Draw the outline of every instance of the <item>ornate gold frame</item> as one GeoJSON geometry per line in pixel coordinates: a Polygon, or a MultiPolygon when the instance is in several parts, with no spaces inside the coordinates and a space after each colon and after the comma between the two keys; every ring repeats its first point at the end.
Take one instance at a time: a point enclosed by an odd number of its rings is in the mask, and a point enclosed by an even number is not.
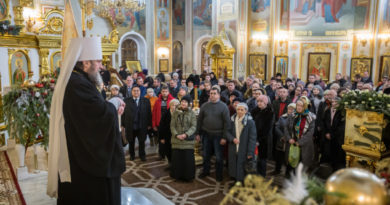
{"type": "Polygon", "coordinates": [[[287,75],[283,76],[283,74],[281,79],[284,80],[288,77],[289,71],[290,70],[289,67],[289,56],[287,55],[277,55],[275,56],[274,57],[274,68],[273,66],[274,75],[278,74],[277,73],[277,62],[279,58],[286,58],[287,60],[286,59],[287,65],[287,71],[286,69],[287,75]]]}
{"type": "Polygon", "coordinates": [[[209,54],[212,60],[212,71],[216,74],[216,78],[221,76],[218,76],[218,70],[219,60],[227,60],[231,62],[229,66],[227,68],[227,76],[223,76],[232,79],[233,73],[234,72],[233,67],[233,59],[235,51],[235,49],[231,46],[230,42],[227,37],[225,30],[223,29],[218,36],[213,37],[207,44],[206,47],[206,53],[209,54]],[[220,46],[221,50],[220,55],[214,54],[211,53],[213,48],[216,45],[220,46]]]}
{"type": "Polygon", "coordinates": [[[56,51],[52,53],[50,57],[50,68],[51,72],[54,72],[55,71],[54,66],[54,61],[53,57],[57,54],[62,52],[60,51],[56,51]]]}
{"type": "MultiPolygon", "coordinates": [[[[371,61],[370,64],[369,70],[369,74],[371,77],[372,79],[373,69],[374,58],[370,57],[353,57],[352,59],[351,57],[350,70],[350,74],[352,79],[354,76],[352,73],[352,65],[353,67],[352,62],[355,60],[367,60],[371,61]]],[[[361,76],[364,73],[360,73],[361,76]]]]}
{"type": "Polygon", "coordinates": [[[251,68],[252,70],[251,66],[250,61],[251,63],[251,57],[260,56],[258,57],[263,56],[264,56],[264,75],[263,79],[262,79],[258,76],[254,76],[257,78],[261,79],[262,81],[266,81],[267,80],[268,68],[268,55],[264,53],[250,53],[248,56],[247,75],[248,73],[248,75],[252,74],[250,72],[251,68]]]}
{"type": "Polygon", "coordinates": [[[6,4],[7,9],[6,7],[6,13],[5,18],[1,19],[0,20],[0,21],[9,20],[10,20],[10,14],[9,10],[10,12],[9,7],[9,0],[4,0],[6,4]]]}
{"type": "Polygon", "coordinates": [[[10,86],[13,85],[12,78],[12,66],[11,62],[13,55],[17,52],[21,52],[26,56],[28,72],[27,78],[29,78],[33,76],[33,73],[31,69],[31,63],[30,58],[28,54],[29,51],[26,49],[9,49],[8,52],[8,58],[9,72],[10,86]]]}
{"type": "Polygon", "coordinates": [[[46,34],[53,34],[60,35],[62,34],[63,24],[64,12],[56,7],[56,8],[51,10],[48,12],[47,13],[44,18],[44,24],[41,28],[37,29],[39,30],[39,33],[46,34]],[[56,23],[59,22],[62,24],[61,29],[57,30],[59,31],[53,29],[53,27],[56,25],[52,25],[56,23]],[[61,18],[57,16],[50,16],[53,14],[57,14],[62,17],[63,18],[61,18]],[[51,21],[51,19],[54,19],[54,21],[51,21]]]}

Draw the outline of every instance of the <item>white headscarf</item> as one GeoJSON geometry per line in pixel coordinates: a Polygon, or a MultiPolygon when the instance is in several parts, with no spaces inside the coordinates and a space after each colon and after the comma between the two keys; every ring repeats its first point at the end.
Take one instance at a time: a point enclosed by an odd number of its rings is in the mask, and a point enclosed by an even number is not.
{"type": "Polygon", "coordinates": [[[63,65],[55,87],[52,99],[50,113],[49,138],[48,174],[47,194],[52,197],[58,197],[58,175],[61,182],[71,182],[70,167],[69,162],[67,145],[64,125],[63,106],[64,93],[70,77],[75,65],[76,65],[77,61],[92,60],[101,60],[102,58],[101,40],[97,37],[92,37],[88,38],[76,38],[72,39],[66,52],[63,65]]]}

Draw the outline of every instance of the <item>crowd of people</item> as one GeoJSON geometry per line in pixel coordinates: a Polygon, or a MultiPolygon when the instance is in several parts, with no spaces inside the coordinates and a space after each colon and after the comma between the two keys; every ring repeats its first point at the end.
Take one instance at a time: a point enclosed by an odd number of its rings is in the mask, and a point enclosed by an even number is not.
{"type": "MultiPolygon", "coordinates": [[[[157,145],[161,159],[167,158],[171,177],[185,181],[192,181],[195,177],[195,166],[194,149],[196,141],[202,141],[203,169],[198,177],[202,178],[210,175],[210,157],[215,154],[216,170],[215,181],[223,181],[223,168],[227,165],[229,176],[241,182],[247,173],[253,172],[266,177],[268,160],[275,160],[275,168],[271,174],[276,175],[284,174],[288,177],[300,161],[310,173],[320,164],[326,164],[335,171],[345,166],[345,153],[341,147],[344,142],[345,120],[340,110],[337,109],[339,100],[350,90],[374,90],[372,79],[366,71],[361,77],[358,73],[352,80],[337,72],[335,81],[326,83],[318,75],[310,74],[306,83],[295,76],[281,80],[282,75],[278,73],[266,84],[253,76],[236,80],[217,78],[215,74],[204,72],[200,75],[192,74],[185,77],[180,70],[170,74],[169,79],[162,72],[155,77],[148,76],[146,71],[129,74],[123,66],[119,73],[125,86],[110,85],[107,71],[102,71],[103,83],[111,90],[107,99],[118,97],[123,99],[126,105],[121,120],[121,125],[124,141],[128,141],[130,160],[135,160],[135,138],[138,138],[140,159],[146,162],[145,142],[148,135],[152,146],[157,145]],[[286,166],[285,173],[281,173],[282,166],[286,166]],[[199,103],[200,110],[192,109],[199,103]]],[[[390,83],[388,76],[384,76],[375,89],[378,92],[390,93],[390,83]]]]}

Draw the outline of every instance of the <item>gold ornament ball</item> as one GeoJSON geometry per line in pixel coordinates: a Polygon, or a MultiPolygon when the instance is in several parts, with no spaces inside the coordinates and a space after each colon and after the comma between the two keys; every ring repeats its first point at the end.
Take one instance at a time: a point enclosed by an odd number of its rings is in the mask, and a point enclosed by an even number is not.
{"type": "Polygon", "coordinates": [[[365,170],[356,168],[346,168],[348,169],[343,169],[336,172],[329,177],[325,185],[326,190],[329,192],[334,192],[346,195],[343,197],[337,196],[330,194],[325,194],[325,204],[328,205],[371,205],[386,205],[387,196],[386,189],[382,181],[375,175],[365,170]]]}
{"type": "Polygon", "coordinates": [[[29,78],[30,79],[25,80],[23,84],[24,87],[29,87],[27,88],[33,87],[37,84],[36,83],[33,79],[29,78]]]}

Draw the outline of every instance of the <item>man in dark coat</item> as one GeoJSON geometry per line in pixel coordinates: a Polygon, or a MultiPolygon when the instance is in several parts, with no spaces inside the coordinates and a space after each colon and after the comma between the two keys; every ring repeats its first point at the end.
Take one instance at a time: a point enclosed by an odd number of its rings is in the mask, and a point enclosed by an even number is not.
{"type": "Polygon", "coordinates": [[[100,72],[100,73],[102,77],[103,82],[105,86],[109,85],[110,81],[110,72],[104,67],[106,66],[102,66],[102,68],[100,72]]]}
{"type": "Polygon", "coordinates": [[[132,77],[129,74],[126,78],[125,85],[124,85],[120,88],[120,92],[124,98],[132,97],[131,96],[131,89],[133,85],[134,81],[132,77]]]}
{"type": "Polygon", "coordinates": [[[232,92],[235,91],[239,93],[239,97],[242,98],[243,98],[243,96],[241,92],[240,91],[236,89],[235,82],[233,80],[229,80],[227,83],[227,89],[222,92],[221,93],[221,100],[225,102],[226,102],[226,105],[229,101],[229,97],[232,92]]]}
{"type": "MultiPolygon", "coordinates": [[[[71,174],[71,182],[62,182],[62,180],[58,180],[58,197],[57,204],[115,204],[120,205],[120,200],[121,186],[120,179],[121,175],[125,170],[125,163],[121,139],[119,129],[118,114],[122,113],[125,105],[121,99],[116,99],[119,104],[113,105],[112,103],[105,101],[99,92],[96,88],[99,76],[98,70],[102,67],[101,62],[101,54],[94,56],[90,54],[90,50],[84,49],[81,54],[72,72],[69,68],[64,68],[60,81],[63,82],[63,77],[71,72],[70,77],[65,89],[62,108],[65,125],[66,141],[69,160],[70,174],[68,171],[64,172],[60,168],[56,174],[60,179],[65,175],[71,174]]],[[[53,164],[52,157],[49,156],[49,172],[53,164]]],[[[58,161],[63,161],[65,156],[61,156],[58,161]]],[[[48,186],[48,194],[51,194],[51,187],[48,186]]],[[[51,150],[50,155],[55,154],[55,150],[51,150]]],[[[56,118],[57,114],[53,113],[51,117],[56,118]]],[[[80,38],[86,41],[90,38],[80,38]]],[[[61,84],[55,87],[61,89],[61,84]]],[[[56,147],[55,143],[50,145],[56,147]]],[[[56,97],[52,97],[56,101],[56,97]]]]}
{"type": "MultiPolygon", "coordinates": [[[[319,148],[321,155],[320,163],[330,162],[330,145],[329,141],[324,139],[324,131],[323,133],[324,127],[324,112],[331,108],[331,105],[333,100],[337,95],[337,93],[333,90],[326,90],[324,93],[324,97],[325,101],[320,103],[319,106],[316,117],[315,126],[315,130],[314,134],[315,138],[315,142],[319,148]]],[[[319,160],[316,158],[318,158],[317,153],[316,156],[315,160],[319,160]]]]}
{"type": "Polygon", "coordinates": [[[170,81],[169,89],[169,93],[175,98],[177,98],[177,93],[179,92],[180,86],[179,87],[178,82],[172,79],[170,81]]]}
{"type": "MultiPolygon", "coordinates": [[[[278,122],[279,118],[284,114],[287,113],[288,106],[291,102],[288,98],[288,93],[287,89],[283,88],[278,89],[279,93],[279,98],[272,103],[273,104],[274,116],[275,122],[278,122]]],[[[283,163],[283,156],[285,155],[284,151],[281,151],[281,149],[276,149],[276,146],[274,147],[275,161],[275,169],[273,174],[279,174],[280,172],[281,166],[283,163]]],[[[273,141],[273,145],[277,145],[280,138],[280,136],[274,135],[273,141]]]]}
{"type": "Polygon", "coordinates": [[[126,70],[126,66],[122,65],[120,68],[119,75],[121,76],[122,80],[125,80],[129,74],[126,70]]]}
{"type": "Polygon", "coordinates": [[[265,177],[266,175],[267,158],[270,158],[272,155],[272,133],[274,121],[274,114],[271,106],[268,101],[268,97],[266,95],[262,95],[257,98],[258,105],[251,113],[255,122],[257,131],[257,141],[259,142],[258,151],[258,161],[257,168],[258,173],[265,177]]]}
{"type": "Polygon", "coordinates": [[[150,101],[144,97],[140,96],[141,92],[140,88],[137,86],[132,86],[132,97],[125,99],[126,107],[123,115],[122,116],[122,125],[125,129],[126,137],[129,143],[129,148],[130,160],[135,160],[135,153],[134,149],[135,143],[135,138],[138,137],[139,147],[139,156],[142,161],[146,161],[145,150],[145,142],[146,138],[147,130],[151,128],[152,124],[152,118],[150,101]]]}
{"type": "Polygon", "coordinates": [[[345,168],[346,164],[346,156],[345,152],[342,148],[343,143],[344,145],[345,120],[340,110],[337,110],[337,105],[340,98],[335,98],[332,102],[331,108],[326,110],[324,114],[323,127],[323,138],[330,144],[329,148],[330,148],[329,152],[330,162],[334,171],[337,171],[338,169],[345,168]]]}

